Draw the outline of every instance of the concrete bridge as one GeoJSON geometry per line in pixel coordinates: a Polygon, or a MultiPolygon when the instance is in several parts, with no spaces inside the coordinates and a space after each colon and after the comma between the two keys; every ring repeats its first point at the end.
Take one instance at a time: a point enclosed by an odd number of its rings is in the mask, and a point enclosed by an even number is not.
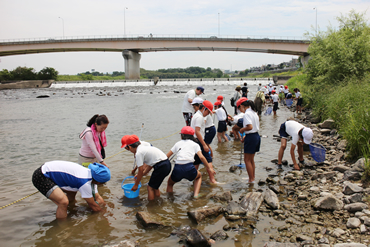
{"type": "Polygon", "coordinates": [[[150,35],[149,37],[140,36],[132,37],[112,37],[70,38],[56,39],[20,40],[14,41],[12,40],[0,41],[0,56],[4,56],[45,53],[60,52],[76,52],[80,51],[89,52],[93,51],[104,52],[121,52],[125,60],[125,74],[127,79],[140,79],[140,65],[141,53],[146,52],[185,51],[222,51],[245,52],[252,52],[295,55],[302,56],[308,58],[307,50],[310,43],[306,40],[273,39],[265,38],[223,38],[219,38],[215,36],[205,37],[154,37],[150,35]]]}

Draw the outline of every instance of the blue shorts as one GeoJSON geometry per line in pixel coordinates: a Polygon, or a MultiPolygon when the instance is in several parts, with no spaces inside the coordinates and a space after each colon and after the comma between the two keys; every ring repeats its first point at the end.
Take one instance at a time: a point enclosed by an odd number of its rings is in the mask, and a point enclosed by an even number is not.
{"type": "Polygon", "coordinates": [[[174,182],[178,182],[182,180],[184,178],[190,181],[193,181],[196,177],[198,173],[197,169],[195,168],[193,163],[188,163],[186,164],[175,164],[175,166],[172,172],[171,177],[172,181],[174,182]]]}
{"type": "Polygon", "coordinates": [[[279,131],[280,138],[281,137],[288,138],[289,136],[289,135],[286,131],[286,125],[285,127],[286,122],[282,123],[284,124],[281,124],[279,131]]]}
{"type": "Polygon", "coordinates": [[[260,151],[261,138],[260,137],[257,131],[256,133],[247,134],[245,135],[244,142],[244,153],[253,154],[260,151]]]}
{"type": "Polygon", "coordinates": [[[241,128],[243,128],[243,118],[240,118],[237,123],[236,125],[241,128]]]}
{"type": "Polygon", "coordinates": [[[205,129],[205,135],[204,140],[206,144],[211,144],[216,134],[216,129],[214,125],[210,127],[205,129]]]}
{"type": "MultiPolygon", "coordinates": [[[[212,158],[209,152],[205,152],[203,146],[198,142],[200,141],[196,140],[196,143],[198,143],[201,149],[203,155],[206,159],[208,163],[212,162],[212,158]]],[[[198,165],[202,163],[202,162],[198,156],[197,154],[193,157],[195,158],[194,165],[198,165]]]]}
{"type": "Polygon", "coordinates": [[[274,102],[273,111],[276,111],[278,108],[278,102],[274,102]]]}
{"type": "Polygon", "coordinates": [[[167,159],[157,163],[153,166],[154,170],[152,173],[151,177],[148,184],[151,187],[155,189],[158,189],[163,181],[165,177],[167,177],[171,171],[171,164],[169,160],[167,159]]]}
{"type": "Polygon", "coordinates": [[[225,132],[227,130],[227,126],[226,121],[219,121],[218,124],[217,132],[220,133],[225,132]]]}

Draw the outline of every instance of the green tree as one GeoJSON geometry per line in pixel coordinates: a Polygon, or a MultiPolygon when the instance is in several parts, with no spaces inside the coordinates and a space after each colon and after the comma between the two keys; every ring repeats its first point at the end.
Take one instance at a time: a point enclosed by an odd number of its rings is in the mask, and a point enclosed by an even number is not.
{"type": "Polygon", "coordinates": [[[57,71],[53,68],[49,67],[45,67],[45,68],[39,71],[37,75],[37,78],[40,80],[56,80],[58,76],[59,72],[57,71]]]}
{"type": "Polygon", "coordinates": [[[0,81],[5,81],[12,80],[12,78],[13,78],[11,73],[6,69],[2,69],[4,70],[0,71],[0,81]]]}
{"type": "Polygon", "coordinates": [[[20,66],[15,69],[11,71],[10,72],[13,78],[13,80],[33,80],[37,79],[37,74],[33,68],[22,67],[20,66]]]}

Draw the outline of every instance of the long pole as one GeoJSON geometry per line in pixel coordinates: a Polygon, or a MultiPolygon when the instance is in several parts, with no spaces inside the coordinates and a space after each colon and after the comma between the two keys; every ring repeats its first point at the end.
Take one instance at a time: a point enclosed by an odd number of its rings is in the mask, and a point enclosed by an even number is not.
{"type": "Polygon", "coordinates": [[[62,21],[63,35],[63,40],[64,38],[64,19],[61,17],[57,17],[60,18],[62,21]]]}
{"type": "Polygon", "coordinates": [[[125,10],[129,8],[125,7],[124,8],[124,36],[126,36],[126,27],[125,14],[125,10]]]}
{"type": "Polygon", "coordinates": [[[316,32],[316,37],[317,35],[317,7],[315,7],[314,10],[316,10],[316,30],[315,28],[316,32]]]}
{"type": "Polygon", "coordinates": [[[220,37],[220,13],[218,13],[218,37],[220,37]]]}

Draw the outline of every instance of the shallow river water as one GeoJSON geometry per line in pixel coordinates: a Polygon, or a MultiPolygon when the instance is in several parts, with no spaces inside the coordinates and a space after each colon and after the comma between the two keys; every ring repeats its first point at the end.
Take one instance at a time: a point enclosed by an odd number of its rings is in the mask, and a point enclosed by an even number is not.
{"type": "MultiPolygon", "coordinates": [[[[77,161],[81,142],[78,135],[85,127],[88,120],[95,114],[106,114],[110,122],[106,131],[108,145],[106,149],[107,158],[106,163],[111,167],[112,179],[105,185],[99,187],[99,192],[107,203],[106,209],[99,213],[93,213],[89,210],[86,202],[77,193],[77,202],[69,207],[68,219],[61,221],[55,220],[56,205],[39,193],[0,210],[0,246],[99,246],[125,240],[138,241],[141,246],[180,246],[177,236],[169,236],[172,230],[182,225],[189,225],[211,235],[229,222],[221,215],[195,226],[187,217],[187,211],[202,207],[220,205],[209,198],[216,192],[231,191],[235,201],[248,192],[264,188],[264,186],[246,184],[247,172],[243,170],[229,174],[229,166],[240,164],[240,142],[234,141],[218,144],[216,137],[211,145],[214,151],[214,167],[217,173],[216,178],[220,185],[210,185],[205,169],[200,169],[204,176],[200,193],[205,195],[199,199],[192,199],[192,182],[182,181],[174,186],[174,196],[167,196],[165,192],[167,177],[160,188],[162,194],[161,199],[148,203],[146,185],[141,188],[139,199],[127,199],[121,187],[122,180],[129,175],[134,161],[133,154],[121,149],[120,139],[123,135],[132,134],[141,135],[142,140],[149,141],[165,153],[180,139],[179,131],[184,125],[181,108],[185,92],[199,85],[204,85],[205,91],[203,98],[215,102],[217,96],[222,95],[226,98],[225,103],[229,112],[233,113],[229,100],[234,91],[235,83],[220,82],[216,85],[202,82],[194,82],[184,85],[150,85],[114,86],[115,84],[95,86],[86,84],[57,84],[48,89],[0,90],[0,134],[2,139],[0,161],[1,173],[0,198],[2,206],[24,197],[36,191],[31,181],[33,171],[47,161],[56,160],[77,161]],[[139,211],[147,211],[158,215],[169,228],[145,230],[137,221],[134,214],[139,211]],[[40,95],[49,95],[49,98],[35,98],[40,95]]],[[[255,156],[256,168],[256,181],[268,177],[265,167],[277,168],[269,161],[276,159],[280,143],[271,137],[278,132],[279,125],[294,114],[281,106],[277,116],[261,116],[260,121],[261,128],[260,134],[268,137],[262,139],[261,151],[255,156]]],[[[262,246],[284,221],[278,221],[268,216],[259,215],[259,220],[256,225],[259,233],[254,235],[251,227],[241,231],[228,231],[229,239],[219,242],[213,246],[262,246]]],[[[248,81],[250,99],[254,99],[257,89],[256,82],[248,81]]],[[[288,150],[283,157],[291,163],[288,150]]],[[[144,185],[150,178],[146,177],[142,181],[144,185]]],[[[286,171],[292,167],[284,167],[286,171]]]]}

